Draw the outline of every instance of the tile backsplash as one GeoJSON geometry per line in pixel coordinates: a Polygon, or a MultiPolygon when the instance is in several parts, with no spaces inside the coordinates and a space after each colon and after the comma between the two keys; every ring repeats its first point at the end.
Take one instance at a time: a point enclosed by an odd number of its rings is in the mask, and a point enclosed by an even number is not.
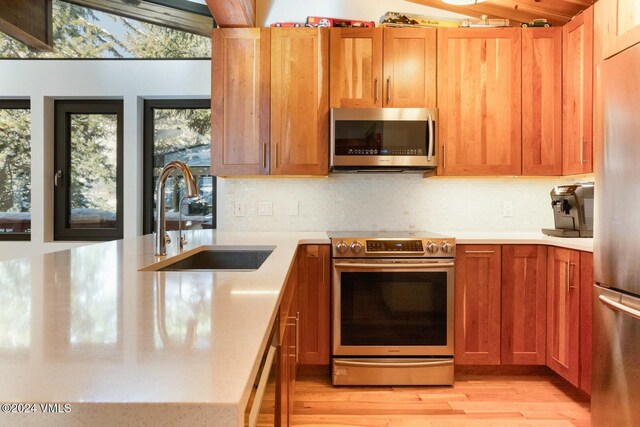
{"type": "Polygon", "coordinates": [[[554,185],[576,182],[571,178],[529,179],[522,178],[488,179],[447,179],[437,178],[423,179],[421,175],[340,174],[326,178],[218,179],[218,229],[238,231],[274,231],[409,230],[510,231],[538,231],[543,227],[554,227],[549,194],[554,185]],[[272,202],[272,215],[258,215],[258,202],[272,202]],[[503,216],[504,202],[512,202],[512,217],[503,216]],[[242,204],[245,216],[236,216],[233,211],[237,203],[242,204]]]}

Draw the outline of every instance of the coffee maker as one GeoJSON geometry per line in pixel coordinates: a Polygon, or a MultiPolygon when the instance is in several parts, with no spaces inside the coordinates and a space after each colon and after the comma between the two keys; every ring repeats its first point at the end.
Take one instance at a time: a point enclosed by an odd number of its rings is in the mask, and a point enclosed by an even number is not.
{"type": "Polygon", "coordinates": [[[588,182],[586,183],[578,183],[570,185],[562,185],[554,187],[550,193],[555,225],[555,229],[549,229],[543,228],[542,232],[547,235],[559,237],[593,237],[594,193],[594,182],[588,182]]]}

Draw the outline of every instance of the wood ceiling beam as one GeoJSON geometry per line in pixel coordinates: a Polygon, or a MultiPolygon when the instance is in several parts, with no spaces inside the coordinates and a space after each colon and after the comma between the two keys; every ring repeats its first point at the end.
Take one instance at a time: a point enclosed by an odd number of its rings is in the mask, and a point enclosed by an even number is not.
{"type": "Polygon", "coordinates": [[[153,24],[171,28],[207,37],[211,37],[211,31],[214,27],[214,22],[212,17],[198,14],[181,10],[155,3],[142,1],[139,5],[126,4],[120,1],[88,0],[65,0],[65,1],[105,12],[134,19],[153,24]]]}
{"type": "Polygon", "coordinates": [[[594,0],[520,0],[516,1],[506,0],[488,0],[485,2],[473,5],[459,6],[447,4],[440,0],[408,0],[411,2],[431,7],[475,17],[479,17],[482,15],[487,15],[491,18],[495,17],[508,19],[516,24],[530,21],[537,18],[545,18],[553,25],[563,25],[571,19],[574,15],[590,6],[594,0]]]}
{"type": "Polygon", "coordinates": [[[256,7],[255,0],[206,0],[207,5],[219,27],[255,27],[256,23],[256,7]]]}
{"type": "Polygon", "coordinates": [[[16,39],[37,51],[53,51],[52,11],[52,0],[0,0],[0,31],[16,39]]]}

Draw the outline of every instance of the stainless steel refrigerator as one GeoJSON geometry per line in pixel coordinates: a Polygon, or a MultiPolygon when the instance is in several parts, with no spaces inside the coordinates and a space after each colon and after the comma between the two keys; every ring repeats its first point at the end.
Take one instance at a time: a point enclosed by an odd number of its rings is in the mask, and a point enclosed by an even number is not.
{"type": "Polygon", "coordinates": [[[640,44],[635,46],[605,61],[597,72],[604,115],[602,148],[596,166],[594,246],[594,278],[597,283],[594,288],[592,410],[592,426],[640,426],[640,44]]]}

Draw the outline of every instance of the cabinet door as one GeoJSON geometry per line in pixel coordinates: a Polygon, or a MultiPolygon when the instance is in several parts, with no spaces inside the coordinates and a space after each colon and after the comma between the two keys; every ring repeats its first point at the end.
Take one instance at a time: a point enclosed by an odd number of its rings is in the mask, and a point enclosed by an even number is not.
{"type": "Polygon", "coordinates": [[[579,311],[580,255],[578,251],[553,247],[548,248],[547,299],[547,365],[560,375],[576,386],[579,386],[579,358],[580,344],[579,329],[580,315],[579,311]]]}
{"type": "Polygon", "coordinates": [[[438,40],[438,96],[440,127],[440,142],[443,147],[438,173],[446,175],[521,175],[521,28],[481,29],[439,29],[438,40]]]}
{"type": "Polygon", "coordinates": [[[436,30],[424,28],[384,28],[384,60],[383,64],[384,98],[383,106],[388,107],[436,107],[436,30]]]}
{"type": "Polygon", "coordinates": [[[586,252],[580,252],[580,389],[590,395],[591,391],[592,348],[592,325],[593,301],[592,297],[593,293],[593,254],[586,252]]]}
{"type": "Polygon", "coordinates": [[[329,123],[328,108],[328,47],[329,36],[328,29],[308,28],[273,28],[271,32],[271,174],[280,175],[328,175],[328,127],[329,123]]]}
{"type": "Polygon", "coordinates": [[[599,0],[602,15],[597,17],[603,21],[604,25],[603,43],[604,57],[608,58],[637,43],[640,42],[640,2],[637,0],[599,0]]]}
{"type": "Polygon", "coordinates": [[[219,176],[269,174],[269,122],[270,46],[269,29],[243,28],[241,29],[214,29],[212,33],[212,146],[211,150],[212,174],[219,176]]]}
{"type": "Polygon", "coordinates": [[[299,248],[298,257],[299,272],[298,277],[298,304],[300,315],[300,335],[299,362],[303,365],[328,365],[330,361],[330,287],[329,279],[330,275],[330,263],[329,259],[330,245],[304,245],[299,248]]]}
{"type": "Polygon", "coordinates": [[[590,7],[563,27],[563,175],[588,173],[593,171],[592,158],[593,88],[593,7],[590,7]]]}
{"type": "Polygon", "coordinates": [[[455,278],[455,364],[490,365],[499,365],[501,348],[500,342],[501,312],[500,304],[501,286],[501,249],[500,245],[458,245],[456,257],[455,278]]]}
{"type": "Polygon", "coordinates": [[[278,313],[279,322],[278,373],[278,379],[276,389],[277,397],[276,401],[277,413],[276,419],[279,426],[289,426],[292,410],[297,360],[298,326],[297,296],[298,278],[298,259],[295,257],[289,271],[278,313]]]}
{"type": "Polygon", "coordinates": [[[502,347],[501,364],[545,365],[546,355],[545,351],[546,339],[546,246],[530,245],[502,245],[502,347]]]}
{"type": "Polygon", "coordinates": [[[330,97],[331,107],[365,107],[373,108],[382,106],[382,28],[330,28],[330,68],[330,97]]]}
{"type": "Polygon", "coordinates": [[[522,33],[522,175],[562,175],[562,28],[523,28],[522,33]]]}

